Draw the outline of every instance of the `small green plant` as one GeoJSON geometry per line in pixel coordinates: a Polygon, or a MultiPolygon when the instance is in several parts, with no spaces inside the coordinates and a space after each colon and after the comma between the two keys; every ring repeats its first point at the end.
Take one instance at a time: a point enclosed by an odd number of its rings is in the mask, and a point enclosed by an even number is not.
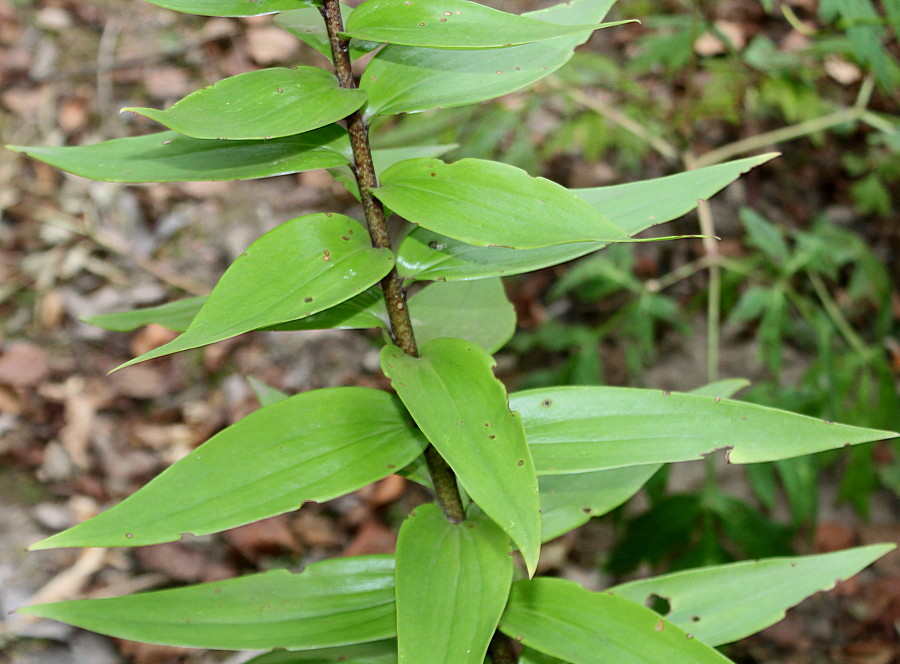
{"type": "Polygon", "coordinates": [[[773,461],[899,435],[838,424],[728,399],[741,382],[714,383],[689,394],[604,387],[548,387],[509,394],[493,374],[492,354],[510,339],[516,321],[499,279],[585,256],[685,213],[772,154],[700,168],[674,176],[612,187],[571,190],[503,163],[468,158],[450,164],[436,158],[447,146],[405,146],[371,151],[367,129],[372,118],[479,102],[526,87],[562,66],[606,16],[611,0],[579,0],[522,16],[502,13],[465,0],[369,0],[353,11],[332,0],[159,0],[153,4],[191,13],[226,16],[283,12],[277,22],[333,60],[335,77],[318,68],[270,69],[240,75],[194,93],[167,110],[131,109],[167,125],[166,132],[83,147],[12,148],[85,177],[116,182],[250,179],[327,168],[361,200],[367,224],[328,211],[289,220],[259,239],[227,270],[209,296],[95,319],[101,325],[121,330],[156,321],[184,331],[178,338],[123,365],[203,346],[250,331],[322,328],[383,328],[387,335],[380,362],[396,393],[352,386],[287,395],[261,390],[262,408],[217,434],[118,506],[31,547],[35,548],[150,545],[223,530],[343,495],[393,473],[402,473],[432,489],[437,502],[416,507],[400,528],[396,554],[326,560],[295,574],[283,569],[224,581],[116,598],[37,605],[22,610],[122,638],[199,648],[277,650],[253,660],[258,664],[309,662],[508,663],[727,662],[715,648],[768,626],[802,598],[856,572],[894,547],[876,545],[825,555],[714,566],[637,581],[594,593],[562,579],[534,578],[542,544],[627,501],[662,464],[696,459],[724,449],[733,464],[773,461]],[[350,59],[378,49],[357,86],[350,59]],[[670,600],[665,616],[644,605],[654,595],[670,600]],[[387,228],[390,216],[406,233],[394,248],[387,228]],[[408,299],[404,288],[412,281],[427,285],[408,299]]]}

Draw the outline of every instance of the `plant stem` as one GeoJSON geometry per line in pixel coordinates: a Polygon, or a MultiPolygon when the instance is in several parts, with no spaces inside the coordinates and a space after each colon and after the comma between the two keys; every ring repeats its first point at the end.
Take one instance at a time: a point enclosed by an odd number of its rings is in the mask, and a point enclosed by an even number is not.
{"type": "MultiPolygon", "coordinates": [[[[368,136],[368,129],[362,110],[353,113],[346,120],[354,161],[351,167],[356,178],[371,240],[374,247],[392,249],[384,208],[371,191],[378,186],[368,136]]],[[[412,357],[419,357],[402,282],[395,268],[381,282],[389,317],[392,337],[397,346],[412,357]]],[[[437,501],[447,519],[455,524],[466,519],[455,476],[447,463],[433,447],[429,445],[424,454],[436,492],[437,501]]],[[[338,0],[325,0],[320,10],[325,22],[329,38],[336,77],[341,87],[351,89],[357,88],[357,84],[353,75],[349,53],[349,41],[340,37],[343,27],[338,0]]]]}

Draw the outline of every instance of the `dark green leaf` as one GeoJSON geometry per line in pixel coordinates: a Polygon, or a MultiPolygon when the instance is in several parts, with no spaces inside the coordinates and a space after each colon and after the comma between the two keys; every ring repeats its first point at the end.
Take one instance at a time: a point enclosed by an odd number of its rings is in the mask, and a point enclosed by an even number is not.
{"type": "Polygon", "coordinates": [[[627,466],[693,460],[724,449],[731,463],[752,463],[793,457],[864,442],[898,437],[897,433],[842,425],[749,403],[678,393],[615,387],[561,387],[531,390],[510,394],[510,407],[521,414],[538,474],[565,474],[627,466]]]}
{"type": "Polygon", "coordinates": [[[31,546],[32,550],[80,546],[139,546],[177,540],[185,533],[199,535],[217,532],[296,509],[305,502],[331,500],[387,476],[411,462],[424,450],[427,441],[411,424],[397,400],[386,392],[361,387],[343,387],[305,392],[261,408],[216,435],[119,504],[93,518],[31,546]]]}
{"type": "MultiPolygon", "coordinates": [[[[394,45],[387,46],[369,63],[359,85],[370,94],[365,113],[367,117],[421,111],[439,107],[446,108],[475,103],[507,94],[523,88],[549,75],[570,60],[576,47],[586,41],[590,32],[508,48],[485,51],[446,51],[394,45]]],[[[574,0],[525,15],[561,25],[575,25],[599,22],[605,15],[614,0],[574,0]]]]}
{"type": "Polygon", "coordinates": [[[540,549],[540,523],[538,485],[532,461],[518,414],[510,412],[505,388],[494,376],[491,369],[494,365],[492,358],[478,346],[460,339],[440,338],[423,347],[419,359],[409,356],[393,345],[386,346],[381,353],[382,368],[418,425],[456,473],[460,482],[474,502],[508,534],[520,549],[530,572],[534,572],[540,549]]]}
{"type": "Polygon", "coordinates": [[[161,356],[213,343],[250,331],[298,320],[334,306],[359,294],[382,278],[393,265],[393,253],[388,249],[373,249],[364,228],[353,219],[340,214],[320,213],[293,219],[265,234],[232,264],[219,281],[188,329],[174,340],[124,364],[120,368],[161,356]]]}
{"type": "MultiPolygon", "coordinates": [[[[663,178],[601,188],[571,190],[631,236],[645,229],[675,219],[696,207],[698,199],[707,199],[748,170],[774,157],[773,153],[699,169],[663,178]]],[[[423,280],[454,280],[513,275],[568,261],[602,249],[607,242],[587,242],[516,251],[500,247],[475,247],[422,228],[417,228],[405,238],[399,249],[398,270],[404,278],[423,280]]]]}
{"type": "Polygon", "coordinates": [[[654,595],[668,599],[670,610],[666,618],[711,646],[732,642],[755,633],[781,620],[785,615],[785,611],[815,592],[833,588],[837,580],[846,580],[896,547],[891,544],[878,544],[828,554],[737,563],[679,572],[623,584],[610,589],[615,594],[641,604],[654,595]]]}
{"type": "Polygon", "coordinates": [[[552,578],[541,578],[528,581],[519,581],[513,584],[509,602],[500,623],[502,632],[531,648],[574,664],[657,664],[664,662],[682,662],[694,664],[726,664],[730,661],[707,645],[687,634],[679,627],[647,608],[613,594],[589,592],[574,582],[552,578]]]}
{"type": "Polygon", "coordinates": [[[488,646],[504,608],[512,580],[513,570],[509,541],[503,531],[485,516],[471,517],[459,524],[450,523],[435,504],[418,506],[402,525],[397,542],[396,565],[396,596],[399,661],[404,663],[455,664],[482,664],[488,646]]]}
{"type": "Polygon", "coordinates": [[[380,187],[372,191],[383,203],[408,220],[431,230],[470,244],[485,246],[495,245],[522,249],[589,240],[607,242],[627,239],[625,233],[592,207],[561,186],[543,178],[533,178],[520,169],[494,161],[467,159],[449,165],[436,159],[411,159],[396,164],[382,174],[380,187]]]}
{"type": "Polygon", "coordinates": [[[344,34],[354,38],[402,45],[443,49],[481,49],[500,48],[546,40],[601,28],[607,25],[564,26],[500,11],[466,0],[368,0],[350,14],[344,34]]]}
{"type": "Polygon", "coordinates": [[[181,134],[201,139],[220,139],[243,140],[280,138],[311,131],[345,118],[366,103],[366,94],[362,91],[341,88],[333,74],[316,67],[299,67],[294,69],[272,68],[248,72],[222,80],[189,95],[164,111],[148,108],[129,107],[124,109],[150,118],[181,134]]]}
{"type": "Polygon", "coordinates": [[[397,664],[397,642],[393,640],[387,640],[355,645],[304,651],[277,651],[265,654],[251,660],[246,664],[397,664]]]}
{"type": "Polygon", "coordinates": [[[282,648],[301,650],[348,645],[386,639],[396,635],[394,595],[394,556],[366,556],[327,560],[310,565],[300,574],[279,570],[211,583],[115,598],[71,601],[27,607],[20,612],[56,620],[115,637],[145,642],[187,647],[232,650],[252,650],[282,648]]]}
{"type": "Polygon", "coordinates": [[[254,179],[340,166],[350,161],[349,142],[346,131],[336,125],[330,125],[310,132],[266,141],[223,141],[196,139],[170,131],[137,137],[116,139],[93,145],[73,147],[8,146],[11,150],[23,153],[61,169],[86,178],[103,181],[125,183],[241,180],[254,179]]]}
{"type": "Polygon", "coordinates": [[[501,279],[490,279],[456,282],[439,282],[429,286],[410,298],[409,309],[417,341],[421,346],[439,337],[456,337],[475,343],[490,353],[496,352],[514,335],[516,324],[516,315],[514,307],[507,297],[501,279]]]}

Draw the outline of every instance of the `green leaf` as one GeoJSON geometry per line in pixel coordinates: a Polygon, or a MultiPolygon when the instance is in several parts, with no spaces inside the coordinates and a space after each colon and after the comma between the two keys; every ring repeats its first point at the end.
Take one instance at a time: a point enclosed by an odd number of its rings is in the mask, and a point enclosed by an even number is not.
{"type": "Polygon", "coordinates": [[[499,278],[472,281],[435,283],[410,297],[409,309],[417,341],[422,346],[439,337],[455,337],[474,343],[492,354],[505,345],[514,334],[516,325],[516,313],[499,278]]]}
{"type": "Polygon", "coordinates": [[[128,311],[84,317],[82,321],[109,331],[124,332],[131,331],[149,324],[158,324],[170,330],[180,332],[185,330],[206,301],[206,296],[185,298],[161,305],[128,311]]]}
{"type": "Polygon", "coordinates": [[[186,533],[197,535],[213,533],[297,509],[306,501],[319,502],[336,498],[387,476],[411,462],[423,451],[428,442],[412,425],[398,401],[386,392],[362,387],[341,387],[305,392],[261,408],[216,435],[119,504],[93,518],[31,546],[33,550],[80,546],[138,546],[178,540],[186,533]]]}
{"type": "MultiPolygon", "coordinates": [[[[729,184],[746,171],[773,158],[775,154],[766,154],[655,179],[608,187],[571,190],[607,217],[615,225],[631,236],[652,226],[673,220],[695,208],[699,199],[707,199],[729,184]]],[[[498,247],[475,247],[418,227],[404,239],[399,249],[398,270],[403,278],[421,280],[450,280],[475,279],[490,276],[507,276],[535,270],[568,261],[594,252],[607,246],[608,242],[586,242],[519,251],[498,247]]]]}
{"type": "Polygon", "coordinates": [[[219,141],[190,138],[171,131],[136,137],[116,139],[88,146],[45,147],[33,146],[7,146],[8,148],[85,178],[109,182],[128,183],[247,180],[340,166],[350,162],[349,141],[345,130],[334,124],[310,132],[266,141],[219,141]]]}
{"type": "Polygon", "coordinates": [[[500,528],[484,516],[471,517],[459,524],[450,523],[435,504],[425,504],[416,508],[402,525],[398,536],[396,559],[396,597],[399,662],[413,664],[482,664],[489,644],[505,605],[513,575],[513,566],[508,538],[500,528]]]}
{"type": "Polygon", "coordinates": [[[627,239],[626,234],[605,217],[565,188],[544,178],[532,178],[524,170],[497,162],[466,158],[450,165],[436,159],[411,159],[396,164],[382,174],[380,187],[372,191],[383,203],[408,220],[431,230],[468,243],[483,246],[497,245],[521,249],[588,240],[608,242],[627,239]]]}
{"type": "Polygon", "coordinates": [[[394,254],[388,249],[376,249],[371,246],[366,232],[358,222],[341,214],[319,213],[296,218],[283,224],[262,236],[228,268],[187,330],[174,340],[124,364],[120,368],[165,355],[210,344],[250,331],[293,321],[319,312],[351,298],[373,285],[391,269],[394,254]]]}
{"type": "Polygon", "coordinates": [[[190,94],[164,111],[149,108],[129,107],[122,109],[148,117],[181,134],[201,139],[219,139],[242,140],[279,138],[307,132],[346,118],[366,102],[366,94],[362,91],[341,88],[333,74],[316,67],[298,67],[294,69],[271,68],[248,72],[228,78],[190,94]]]}
{"type": "Polygon", "coordinates": [[[397,664],[397,640],[386,640],[362,644],[304,651],[276,651],[262,655],[251,660],[246,664],[397,664]]]}
{"type": "Polygon", "coordinates": [[[611,511],[632,497],[660,467],[659,463],[653,465],[635,466],[567,475],[546,475],[539,478],[540,491],[543,541],[549,541],[586,523],[593,517],[600,516],[611,511]]]}
{"type": "Polygon", "coordinates": [[[728,398],[750,385],[750,381],[743,378],[733,378],[716,381],[691,390],[690,393],[697,396],[712,397],[728,398]]]}
{"type": "Polygon", "coordinates": [[[395,346],[387,345],[381,352],[381,367],[420,428],[456,473],[460,482],[473,501],[509,535],[521,551],[530,573],[534,573],[540,550],[540,524],[538,484],[519,414],[510,412],[505,387],[492,375],[493,360],[484,350],[469,342],[452,338],[440,338],[423,347],[419,358],[408,356],[395,346]]]}
{"type": "Polygon", "coordinates": [[[751,208],[743,207],[739,212],[740,218],[748,234],[749,244],[760,250],[767,258],[777,265],[782,266],[786,265],[790,257],[790,251],[780,229],[768,221],[761,215],[751,208]]]}
{"type": "MultiPolygon", "coordinates": [[[[275,23],[298,38],[330,60],[332,59],[331,46],[323,18],[319,10],[315,8],[307,8],[282,12],[275,19],[275,23]]],[[[351,39],[349,45],[350,58],[354,60],[381,46],[382,43],[351,39]]],[[[345,24],[353,9],[342,3],[340,8],[343,21],[345,24]]]]}
{"type": "Polygon", "coordinates": [[[530,649],[526,647],[522,651],[519,658],[519,664],[571,664],[550,656],[535,650],[530,649]]]}
{"type": "Polygon", "coordinates": [[[538,474],[565,474],[628,466],[699,459],[718,450],[726,450],[728,462],[741,464],[789,458],[860,443],[897,437],[898,433],[843,425],[754,404],[688,394],[616,387],[559,387],[529,390],[509,395],[511,408],[521,414],[538,474]]]}
{"type": "Polygon", "coordinates": [[[380,286],[375,285],[347,300],[313,315],[303,318],[276,325],[259,328],[263,330],[286,331],[324,329],[353,329],[388,328],[388,317],[384,299],[380,286]]]}
{"type": "Polygon", "coordinates": [[[682,662],[694,664],[721,664],[730,662],[725,657],[651,610],[614,594],[589,592],[574,582],[552,578],[519,581],[513,584],[510,598],[499,627],[502,632],[531,648],[574,664],[659,664],[663,662],[682,662]]]}
{"type": "Polygon", "coordinates": [[[268,406],[283,400],[288,399],[290,395],[267,384],[252,376],[248,376],[246,380],[256,396],[262,407],[268,406]]]}
{"type": "Polygon", "coordinates": [[[195,15],[232,17],[253,16],[267,14],[296,9],[303,6],[316,6],[315,0],[146,0],[152,4],[176,11],[195,15]]]}
{"type": "MultiPolygon", "coordinates": [[[[436,108],[450,108],[495,98],[523,88],[549,75],[571,59],[575,48],[587,40],[591,32],[583,33],[514,47],[484,51],[446,51],[394,45],[387,46],[375,56],[364,72],[359,86],[369,93],[369,101],[365,111],[367,117],[415,112],[436,108]]],[[[574,25],[598,22],[605,16],[614,0],[573,0],[547,9],[526,14],[555,24],[574,25]]]]}
{"type": "Polygon", "coordinates": [[[69,601],[25,607],[18,612],[60,621],[114,637],[152,643],[186,647],[231,650],[252,650],[282,648],[300,650],[348,645],[386,639],[395,635],[394,576],[394,556],[366,556],[333,559],[311,564],[300,574],[279,570],[211,583],[113,598],[69,601]]]}
{"type": "Polygon", "coordinates": [[[833,588],[837,580],[846,580],[896,547],[892,544],[878,544],[826,554],[736,563],[679,572],[623,584],[609,590],[617,595],[641,604],[654,595],[668,599],[670,610],[666,618],[711,646],[729,643],[753,634],[783,619],[787,610],[815,592],[833,588]]]}
{"type": "Polygon", "coordinates": [[[439,49],[481,49],[502,48],[576,34],[601,28],[608,25],[588,25],[572,26],[560,25],[500,11],[466,0],[369,0],[353,11],[348,20],[344,34],[359,39],[411,46],[439,49]]]}

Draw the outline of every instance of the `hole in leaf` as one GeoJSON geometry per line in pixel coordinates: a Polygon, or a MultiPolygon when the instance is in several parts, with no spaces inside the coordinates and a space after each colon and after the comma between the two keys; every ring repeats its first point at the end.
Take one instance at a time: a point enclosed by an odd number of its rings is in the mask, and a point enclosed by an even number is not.
{"type": "Polygon", "coordinates": [[[653,593],[647,597],[644,604],[653,611],[664,616],[669,614],[671,610],[671,606],[668,599],[653,593]]]}

